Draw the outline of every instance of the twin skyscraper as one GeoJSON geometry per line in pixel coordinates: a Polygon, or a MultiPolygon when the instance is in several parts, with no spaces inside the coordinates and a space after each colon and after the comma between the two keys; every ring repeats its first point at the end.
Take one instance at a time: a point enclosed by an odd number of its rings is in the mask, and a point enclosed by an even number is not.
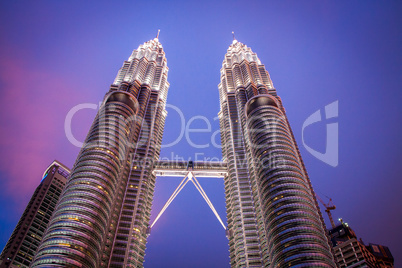
{"type": "MultiPolygon", "coordinates": [[[[159,158],[165,120],[167,113],[165,108],[169,86],[167,79],[168,66],[161,42],[156,38],[139,46],[123,64],[103,101],[70,174],[69,178],[31,265],[33,267],[143,267],[147,237],[150,230],[150,215],[156,179],[154,167],[159,158]]],[[[228,170],[224,178],[227,214],[227,230],[231,267],[336,267],[316,199],[281,101],[263,64],[251,49],[234,39],[223,60],[219,87],[220,107],[219,113],[223,159],[228,170]]]]}

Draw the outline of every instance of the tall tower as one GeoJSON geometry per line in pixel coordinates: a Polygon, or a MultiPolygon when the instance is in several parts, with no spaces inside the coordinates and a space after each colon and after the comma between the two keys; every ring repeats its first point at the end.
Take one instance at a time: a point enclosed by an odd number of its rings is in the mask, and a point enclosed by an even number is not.
{"type": "Polygon", "coordinates": [[[0,268],[13,267],[29,267],[36,251],[50,220],[65,184],[70,171],[67,167],[55,160],[46,170],[39,185],[36,189],[4,249],[0,256],[0,268]]]}
{"type": "Polygon", "coordinates": [[[268,73],[255,53],[250,48],[234,39],[225,56],[221,71],[221,81],[219,85],[220,99],[220,113],[219,111],[223,155],[228,167],[228,174],[225,178],[225,190],[227,209],[229,246],[231,267],[336,267],[333,258],[323,222],[314,193],[280,99],[277,95],[268,73]]]}
{"type": "Polygon", "coordinates": [[[33,262],[31,267],[135,267],[142,266],[148,230],[149,218],[155,183],[155,177],[152,173],[153,161],[158,160],[166,114],[165,106],[169,84],[167,80],[168,69],[164,51],[157,37],[139,46],[123,64],[101,105],[75,163],[54,214],[33,262]]]}

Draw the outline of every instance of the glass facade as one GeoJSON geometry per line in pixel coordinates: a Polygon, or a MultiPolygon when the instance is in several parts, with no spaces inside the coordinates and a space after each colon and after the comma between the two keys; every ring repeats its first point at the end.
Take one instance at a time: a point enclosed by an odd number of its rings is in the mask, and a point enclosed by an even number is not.
{"type": "Polygon", "coordinates": [[[70,170],[58,161],[54,161],[47,169],[44,173],[42,180],[32,196],[25,210],[4,249],[0,256],[0,267],[29,267],[32,260],[50,220],[70,172],[70,170]]]}
{"type": "Polygon", "coordinates": [[[225,190],[227,209],[229,246],[231,267],[336,267],[333,258],[323,222],[314,193],[280,99],[276,92],[268,73],[254,52],[244,44],[234,40],[228,50],[222,65],[220,89],[220,119],[223,156],[228,165],[228,174],[225,178],[225,190]]]}
{"type": "Polygon", "coordinates": [[[168,70],[164,51],[157,38],[139,46],[123,64],[103,101],[75,163],[65,189],[33,262],[32,267],[134,267],[143,266],[150,214],[156,176],[152,175],[153,163],[159,156],[166,113],[165,108],[168,88],[167,75],[168,70]]]}

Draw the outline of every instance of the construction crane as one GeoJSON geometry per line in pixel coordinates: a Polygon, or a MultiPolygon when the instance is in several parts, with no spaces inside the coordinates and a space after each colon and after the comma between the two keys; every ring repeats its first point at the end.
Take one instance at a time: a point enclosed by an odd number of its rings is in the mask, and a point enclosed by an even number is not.
{"type": "Polygon", "coordinates": [[[333,204],[332,199],[326,196],[329,200],[328,204],[327,202],[326,204],[316,193],[316,195],[319,200],[323,205],[326,208],[325,211],[328,215],[332,228],[335,228],[335,224],[333,219],[332,217],[331,210],[335,210],[336,208],[337,207],[333,204]]]}

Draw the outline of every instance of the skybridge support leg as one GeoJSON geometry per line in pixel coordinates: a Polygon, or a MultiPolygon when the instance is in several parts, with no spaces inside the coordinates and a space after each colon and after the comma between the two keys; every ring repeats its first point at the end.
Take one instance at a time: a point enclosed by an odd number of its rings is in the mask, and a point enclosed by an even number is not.
{"type": "Polygon", "coordinates": [[[151,225],[149,229],[149,233],[147,229],[147,234],[150,234],[150,228],[152,228],[167,208],[172,202],[188,182],[189,181],[191,181],[204,199],[218,220],[224,229],[226,230],[226,228],[224,224],[216,210],[212,204],[212,203],[205,192],[196,178],[191,171],[189,171],[172,194],[159,213],[151,225]]]}
{"type": "Polygon", "coordinates": [[[196,178],[196,177],[191,174],[190,172],[188,176],[190,180],[191,180],[206,202],[211,209],[214,214],[225,230],[226,230],[226,228],[218,213],[217,212],[212,203],[209,199],[207,195],[196,178]]]}
{"type": "Polygon", "coordinates": [[[188,179],[188,175],[183,178],[183,179],[175,190],[170,197],[155,219],[153,223],[152,223],[150,228],[152,228],[157,221],[167,208],[179,193],[182,190],[189,180],[188,179]]]}

